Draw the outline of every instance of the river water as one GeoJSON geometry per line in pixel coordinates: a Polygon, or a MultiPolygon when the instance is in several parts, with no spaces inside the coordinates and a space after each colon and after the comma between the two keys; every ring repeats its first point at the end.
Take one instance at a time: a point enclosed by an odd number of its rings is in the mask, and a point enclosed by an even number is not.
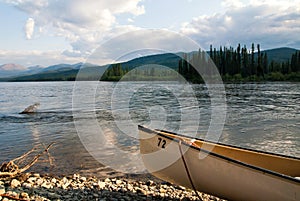
{"type": "MultiPolygon", "coordinates": [[[[107,167],[107,161],[114,160],[115,151],[105,146],[97,153],[98,161],[93,158],[87,150],[91,149],[87,143],[89,137],[100,130],[114,147],[127,151],[129,158],[138,152],[138,141],[136,133],[137,124],[147,125],[151,127],[161,128],[189,135],[196,129],[200,137],[204,138],[208,129],[212,112],[210,96],[205,85],[190,85],[188,89],[184,89],[174,82],[147,83],[133,82],[80,82],[80,91],[74,90],[76,82],[38,82],[10,83],[2,82],[0,88],[0,163],[14,158],[29,150],[35,145],[56,143],[50,150],[50,154],[55,159],[52,167],[46,161],[35,165],[32,170],[43,173],[64,174],[79,173],[89,175],[105,176],[119,174],[107,167]],[[40,103],[38,110],[32,114],[20,114],[25,108],[35,103],[40,103]]],[[[300,157],[300,83],[250,83],[245,84],[225,84],[227,110],[222,135],[218,138],[220,142],[233,145],[293,156],[300,157]]],[[[127,171],[131,169],[134,174],[134,165],[123,159],[122,163],[127,171]]]]}

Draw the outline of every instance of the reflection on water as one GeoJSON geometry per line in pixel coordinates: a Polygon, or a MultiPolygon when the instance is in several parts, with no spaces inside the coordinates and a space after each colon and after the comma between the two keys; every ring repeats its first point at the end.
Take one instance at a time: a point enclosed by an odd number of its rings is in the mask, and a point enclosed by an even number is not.
{"type": "MultiPolygon", "coordinates": [[[[31,149],[35,145],[57,142],[50,150],[51,155],[55,158],[55,167],[49,170],[49,165],[43,163],[33,167],[37,171],[64,174],[79,172],[86,174],[93,174],[99,171],[109,174],[114,174],[110,170],[97,162],[86,150],[80,141],[74,123],[73,110],[78,112],[77,120],[84,125],[88,123],[91,115],[96,115],[96,120],[104,131],[107,140],[125,152],[137,154],[139,150],[135,132],[137,128],[132,128],[128,123],[128,115],[134,124],[141,124],[160,127],[176,132],[190,135],[193,130],[197,129],[200,137],[205,137],[210,121],[211,111],[209,94],[205,85],[192,85],[193,92],[197,98],[197,103],[192,102],[193,98],[190,93],[178,88],[175,83],[160,83],[159,87],[151,87],[150,85],[136,86],[140,83],[124,83],[121,87],[138,90],[131,90],[132,95],[128,98],[123,90],[119,92],[117,101],[113,103],[111,99],[116,83],[100,82],[93,98],[85,95],[91,88],[92,83],[86,81],[84,90],[78,95],[82,98],[82,103],[72,108],[72,98],[73,82],[44,82],[42,83],[1,83],[0,88],[0,161],[12,159],[31,149]],[[17,114],[33,102],[41,103],[38,112],[31,115],[17,114]],[[128,135],[124,130],[132,130],[132,134],[128,135]],[[196,112],[200,113],[200,118],[197,117],[196,112]],[[183,123],[182,118],[186,119],[183,123]]],[[[229,144],[300,157],[300,83],[267,83],[263,84],[226,84],[227,116],[223,133],[220,139],[221,142],[229,144]]],[[[99,153],[103,159],[110,159],[114,154],[113,150],[104,146],[99,148],[99,153]]]]}

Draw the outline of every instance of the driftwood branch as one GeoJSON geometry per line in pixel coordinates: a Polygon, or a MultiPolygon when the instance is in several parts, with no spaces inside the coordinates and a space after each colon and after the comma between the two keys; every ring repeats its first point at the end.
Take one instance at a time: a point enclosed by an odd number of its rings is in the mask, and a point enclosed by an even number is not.
{"type": "Polygon", "coordinates": [[[30,154],[36,150],[38,148],[35,147],[33,148],[29,151],[21,156],[14,159],[9,162],[12,162],[19,161],[19,163],[30,154]]]}
{"type": "MultiPolygon", "coordinates": [[[[52,156],[51,155],[47,150],[48,161],[50,165],[50,167],[54,166],[54,157],[52,156]]],[[[47,147],[44,145],[43,145],[46,151],[47,147]]],[[[47,146],[50,146],[48,149],[52,146],[51,144],[47,146]]]]}
{"type": "Polygon", "coordinates": [[[28,199],[24,199],[15,197],[7,194],[0,194],[1,197],[4,197],[9,199],[12,200],[26,201],[28,201],[28,199]]]}
{"type": "Polygon", "coordinates": [[[50,156],[48,151],[54,143],[55,142],[53,142],[48,145],[48,146],[44,148],[44,150],[39,153],[36,155],[35,155],[33,159],[23,167],[22,168],[18,168],[20,167],[14,163],[17,161],[21,162],[20,161],[25,159],[31,153],[37,149],[35,148],[34,148],[21,156],[10,161],[2,164],[0,167],[0,177],[14,177],[19,174],[24,172],[27,170],[36,163],[43,154],[48,153],[48,158],[49,156],[50,163],[52,163],[52,157],[50,161],[50,156]]]}

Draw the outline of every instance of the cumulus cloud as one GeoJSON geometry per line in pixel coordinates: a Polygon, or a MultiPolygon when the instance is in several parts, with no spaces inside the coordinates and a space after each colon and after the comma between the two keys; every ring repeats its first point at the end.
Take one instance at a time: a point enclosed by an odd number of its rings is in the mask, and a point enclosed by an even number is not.
{"type": "MultiPolygon", "coordinates": [[[[116,26],[100,46],[95,47],[95,51],[91,52],[86,62],[102,65],[118,61],[126,61],[135,57],[168,52],[189,52],[199,48],[196,43],[188,38],[175,32],[173,32],[166,30],[162,30],[142,29],[127,25],[127,26],[116,26]],[[124,31],[125,30],[130,30],[130,32],[124,31]]],[[[57,51],[14,51],[0,50],[0,63],[4,64],[8,61],[26,66],[30,66],[40,64],[47,66],[59,63],[76,63],[86,61],[86,59],[78,49],[86,44],[79,44],[87,41],[79,40],[75,44],[72,44],[74,48],[73,50],[57,51]]]]}
{"type": "Polygon", "coordinates": [[[27,39],[31,39],[34,31],[34,26],[35,24],[34,19],[30,18],[29,17],[25,25],[25,34],[27,39]]]}
{"type": "MultiPolygon", "coordinates": [[[[134,19],[145,12],[142,0],[66,0],[62,1],[46,0],[5,0],[5,2],[10,3],[30,16],[25,25],[25,34],[27,39],[32,38],[33,34],[64,37],[70,43],[70,48],[56,53],[61,54],[56,57],[52,56],[52,62],[56,61],[60,59],[65,62],[67,57],[72,61],[76,61],[83,58],[87,58],[99,45],[123,33],[130,31],[137,31],[141,29],[132,24],[134,19]],[[123,17],[128,20],[128,25],[120,25],[117,20],[123,17]]],[[[300,4],[299,0],[252,0],[248,1],[240,0],[223,0],[222,4],[224,11],[210,15],[201,15],[188,22],[183,23],[179,32],[197,41],[203,47],[207,49],[211,43],[215,46],[224,45],[230,45],[234,46],[238,43],[246,44],[248,47],[252,42],[261,44],[262,49],[279,46],[300,47],[300,38],[298,37],[300,30],[300,4]]],[[[151,35],[143,34],[138,37],[132,34],[127,37],[137,37],[133,42],[142,43],[151,43],[153,38],[151,35]]],[[[158,46],[167,42],[169,36],[165,35],[165,41],[155,40],[159,41],[158,46]]],[[[51,59],[52,53],[47,54],[45,58],[51,59]]],[[[121,44],[126,48],[126,42],[121,44]]],[[[119,44],[115,44],[117,48],[119,44]]],[[[16,58],[21,58],[20,55],[16,58]]],[[[168,41],[171,43],[175,41],[168,41]]]]}
{"type": "Polygon", "coordinates": [[[106,41],[97,48],[89,58],[89,63],[98,63],[102,61],[110,61],[107,63],[112,63],[117,62],[126,61],[134,58],[151,54],[157,54],[175,52],[188,52],[196,50],[200,48],[197,43],[185,36],[177,33],[162,29],[138,29],[140,30],[135,30],[123,34],[106,41]]]}
{"type": "Polygon", "coordinates": [[[70,57],[61,53],[60,51],[21,51],[23,50],[18,51],[12,50],[0,50],[0,64],[4,64],[9,62],[8,61],[13,63],[22,65],[27,67],[35,65],[40,64],[44,66],[47,66],[59,63],[75,63],[82,62],[84,58],[80,57],[70,57]]]}
{"type": "Polygon", "coordinates": [[[243,5],[241,1],[239,0],[223,0],[221,4],[225,7],[242,7],[243,5]]]}
{"type": "Polygon", "coordinates": [[[145,11],[144,7],[139,3],[143,0],[100,0],[102,1],[94,0],[66,0],[62,1],[44,0],[6,0],[6,2],[12,4],[19,9],[25,12],[32,17],[26,22],[25,34],[29,40],[32,36],[34,26],[43,34],[53,35],[63,37],[70,42],[72,49],[65,52],[69,55],[73,50],[76,54],[79,52],[83,55],[88,55],[90,51],[94,48],[94,44],[99,44],[115,27],[119,26],[116,20],[116,15],[129,14],[135,16],[143,14],[145,11]]]}
{"type": "Polygon", "coordinates": [[[226,8],[226,12],[213,14],[215,15],[206,15],[200,16],[189,22],[182,24],[181,33],[191,37],[204,46],[208,48],[211,43],[216,46],[223,45],[231,45],[236,46],[239,42],[248,45],[252,43],[261,43],[262,47],[269,48],[279,46],[283,46],[300,47],[300,38],[298,37],[300,30],[300,4],[299,0],[295,1],[275,1],[266,0],[262,1],[252,0],[249,4],[244,4],[238,0],[226,0],[223,4],[226,8]]]}

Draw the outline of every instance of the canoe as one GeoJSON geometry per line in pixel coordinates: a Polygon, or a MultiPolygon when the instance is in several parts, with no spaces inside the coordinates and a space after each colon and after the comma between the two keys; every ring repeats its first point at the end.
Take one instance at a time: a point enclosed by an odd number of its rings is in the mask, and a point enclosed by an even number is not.
{"type": "Polygon", "coordinates": [[[300,200],[300,180],[295,177],[300,177],[300,158],[271,153],[249,149],[218,143],[210,142],[185,136],[170,132],[161,130],[155,130],[142,126],[138,126],[140,141],[140,151],[143,162],[147,170],[155,176],[163,180],[199,191],[217,196],[229,200],[250,200],[248,201],[268,200],[277,201],[300,200]]]}

